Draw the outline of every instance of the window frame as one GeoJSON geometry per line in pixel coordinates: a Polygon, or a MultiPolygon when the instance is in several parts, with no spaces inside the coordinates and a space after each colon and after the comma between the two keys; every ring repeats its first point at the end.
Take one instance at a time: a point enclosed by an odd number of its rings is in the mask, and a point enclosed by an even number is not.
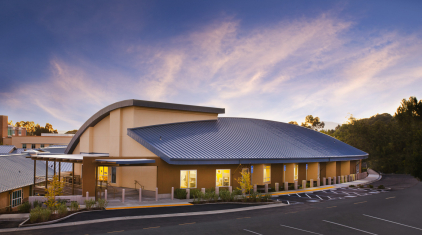
{"type": "Polygon", "coordinates": [[[31,144],[31,149],[35,149],[36,148],[36,144],[31,144]]]}
{"type": "Polygon", "coordinates": [[[44,148],[46,146],[44,144],[40,144],[40,148],[44,148]]]}
{"type": "Polygon", "coordinates": [[[117,168],[115,167],[110,167],[112,168],[111,171],[111,183],[117,183],[117,168]]]}
{"type": "Polygon", "coordinates": [[[198,173],[197,169],[189,169],[187,170],[180,170],[179,179],[179,185],[181,189],[188,189],[197,188],[198,173]],[[195,187],[188,187],[190,186],[189,181],[190,183],[190,171],[195,171],[196,175],[195,180],[195,187]],[[187,177],[187,187],[182,187],[182,172],[184,171],[188,172],[187,177]]]}
{"type": "Polygon", "coordinates": [[[27,148],[27,144],[25,143],[26,144],[22,144],[22,148],[26,149],[27,148]]]}
{"type": "Polygon", "coordinates": [[[264,183],[269,182],[271,182],[271,165],[264,165],[263,174],[263,181],[264,183]],[[269,177],[266,177],[266,167],[269,167],[269,177]],[[269,180],[265,180],[267,179],[269,178],[269,180]]]}
{"type": "Polygon", "coordinates": [[[23,190],[21,189],[17,190],[16,190],[11,193],[11,208],[16,207],[22,204],[23,196],[23,190]],[[15,197],[15,193],[16,195],[18,197],[15,197]]]}
{"type": "MultiPolygon", "coordinates": [[[[230,187],[231,185],[231,169],[216,169],[216,175],[215,177],[216,181],[214,182],[216,182],[215,186],[218,187],[230,187]],[[217,174],[218,174],[217,171],[220,171],[218,170],[223,171],[222,175],[223,173],[224,175],[224,171],[227,170],[229,171],[228,175],[229,173],[229,180],[228,178],[229,185],[226,186],[222,185],[221,186],[217,185],[218,180],[217,177],[218,177],[217,174]]],[[[223,183],[224,185],[224,182],[223,183]]]]}

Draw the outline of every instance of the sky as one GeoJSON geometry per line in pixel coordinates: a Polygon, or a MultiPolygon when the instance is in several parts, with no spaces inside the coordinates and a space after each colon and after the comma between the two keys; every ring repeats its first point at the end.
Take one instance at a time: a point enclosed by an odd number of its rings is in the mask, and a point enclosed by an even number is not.
{"type": "Polygon", "coordinates": [[[347,1],[251,1],[247,0],[235,1],[220,0],[206,1],[141,1],[8,1],[0,0],[0,115],[6,115],[13,121],[34,121],[43,125],[48,122],[60,131],[77,129],[95,113],[107,105],[126,99],[135,99],[225,108],[227,113],[219,116],[256,118],[287,122],[292,121],[303,122],[306,115],[318,116],[322,121],[344,123],[347,117],[366,118],[379,113],[394,114],[402,99],[412,96],[422,99],[422,18],[420,12],[422,1],[363,1],[359,0],[347,1]]]}

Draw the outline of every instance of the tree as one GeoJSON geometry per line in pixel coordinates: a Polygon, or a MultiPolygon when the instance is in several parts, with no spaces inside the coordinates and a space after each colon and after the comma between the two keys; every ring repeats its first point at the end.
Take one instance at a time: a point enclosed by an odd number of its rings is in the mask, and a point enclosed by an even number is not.
{"type": "Polygon", "coordinates": [[[10,120],[9,122],[8,120],[8,125],[12,125],[13,126],[14,125],[12,120],[10,120]]]}
{"type": "Polygon", "coordinates": [[[319,117],[315,117],[315,118],[311,115],[307,115],[305,118],[305,122],[303,122],[302,121],[301,126],[309,128],[314,130],[318,130],[324,128],[325,124],[325,123],[320,121],[319,117]]]}
{"type": "Polygon", "coordinates": [[[58,133],[57,130],[55,130],[51,124],[47,123],[46,123],[45,127],[42,127],[38,124],[36,124],[32,121],[19,121],[21,122],[16,122],[15,126],[18,127],[22,127],[26,128],[27,135],[30,136],[40,136],[42,132],[43,133],[58,133]]]}
{"type": "Polygon", "coordinates": [[[299,124],[295,121],[290,121],[289,124],[297,125],[299,124]]]}
{"type": "Polygon", "coordinates": [[[58,196],[62,195],[63,187],[64,187],[64,183],[60,181],[58,176],[56,175],[54,175],[53,180],[50,185],[51,186],[46,189],[46,193],[45,197],[47,198],[46,206],[49,208],[54,208],[58,206],[58,202],[55,199],[56,196],[58,196]]]}
{"type": "Polygon", "coordinates": [[[241,177],[238,178],[237,181],[238,182],[240,186],[239,190],[243,190],[241,191],[249,194],[251,189],[253,189],[253,186],[251,184],[251,176],[249,172],[247,171],[243,171],[239,173],[241,173],[241,177]]]}
{"type": "Polygon", "coordinates": [[[76,129],[74,130],[68,131],[64,134],[77,134],[75,133],[79,130],[76,129]]]}

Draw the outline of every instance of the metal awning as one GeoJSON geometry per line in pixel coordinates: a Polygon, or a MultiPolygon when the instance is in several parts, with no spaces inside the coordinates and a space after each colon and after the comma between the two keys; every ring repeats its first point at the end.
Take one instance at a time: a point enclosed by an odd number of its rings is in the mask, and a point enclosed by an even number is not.
{"type": "Polygon", "coordinates": [[[155,163],[155,160],[153,159],[95,159],[95,162],[98,162],[105,165],[116,165],[114,166],[129,165],[133,166],[140,165],[150,163],[155,163]]]}
{"type": "Polygon", "coordinates": [[[68,162],[82,163],[84,157],[108,157],[108,154],[62,154],[56,155],[49,154],[45,155],[34,155],[26,157],[34,160],[49,161],[68,162]]]}

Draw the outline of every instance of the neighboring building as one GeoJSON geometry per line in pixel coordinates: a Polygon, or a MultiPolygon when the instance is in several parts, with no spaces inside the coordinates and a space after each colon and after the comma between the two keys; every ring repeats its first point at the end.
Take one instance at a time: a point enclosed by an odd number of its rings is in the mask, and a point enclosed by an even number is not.
{"type": "Polygon", "coordinates": [[[73,137],[73,134],[64,134],[46,133],[42,133],[41,136],[27,136],[26,128],[20,127],[15,127],[8,124],[8,116],[0,115],[0,141],[4,145],[13,145],[18,148],[29,149],[43,148],[55,145],[67,145],[73,137]]]}
{"type": "Polygon", "coordinates": [[[147,190],[158,190],[160,197],[170,196],[171,187],[180,188],[240,187],[237,181],[243,171],[251,171],[253,184],[261,185],[268,184],[273,188],[276,182],[281,183],[286,182],[290,183],[321,179],[325,177],[333,177],[360,173],[361,159],[367,158],[368,154],[322,133],[303,127],[279,122],[255,119],[218,117],[218,114],[224,114],[226,109],[136,100],[125,100],[108,106],[99,111],[84,123],[69,143],[64,155],[44,155],[32,156],[33,160],[65,161],[74,164],[75,175],[82,177],[82,191],[94,196],[99,180],[117,187],[135,188],[137,183],[147,190]]]}
{"type": "MultiPolygon", "coordinates": [[[[27,155],[0,155],[0,212],[15,210],[22,202],[27,200],[28,196],[32,196],[32,189],[34,181],[34,161],[27,158],[27,155]]],[[[46,168],[45,163],[41,161],[37,161],[37,176],[41,177],[45,176],[46,168]]],[[[48,174],[53,176],[53,170],[48,167],[48,174]]]]}

